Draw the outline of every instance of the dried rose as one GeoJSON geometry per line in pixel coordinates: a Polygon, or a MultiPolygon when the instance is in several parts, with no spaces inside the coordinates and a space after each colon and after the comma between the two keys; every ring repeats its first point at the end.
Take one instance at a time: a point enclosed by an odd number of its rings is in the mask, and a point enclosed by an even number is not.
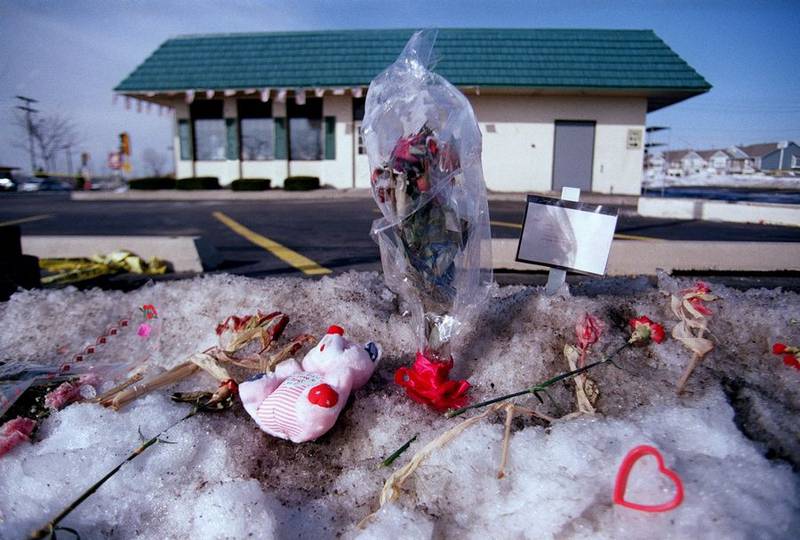
{"type": "Polygon", "coordinates": [[[603,323],[598,318],[586,312],[575,328],[576,334],[578,341],[579,348],[586,349],[597,342],[604,329],[603,323]]]}

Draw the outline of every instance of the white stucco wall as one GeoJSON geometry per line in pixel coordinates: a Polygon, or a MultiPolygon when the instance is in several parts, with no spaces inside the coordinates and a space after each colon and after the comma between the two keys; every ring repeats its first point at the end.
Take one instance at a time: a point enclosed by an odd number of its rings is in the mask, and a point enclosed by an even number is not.
{"type": "Polygon", "coordinates": [[[644,149],[627,149],[627,131],[633,128],[644,129],[646,112],[646,99],[633,97],[534,96],[494,95],[469,95],[469,99],[475,111],[483,137],[483,162],[485,178],[489,189],[500,191],[548,191],[552,189],[552,180],[555,126],[555,120],[579,120],[596,122],[593,164],[592,190],[597,192],[627,194],[639,194],[641,184],[644,149]]]}
{"type": "MultiPolygon", "coordinates": [[[[644,148],[627,149],[628,129],[644,129],[646,113],[646,99],[637,97],[496,95],[468,96],[476,113],[483,138],[483,165],[487,186],[494,191],[550,191],[552,186],[555,120],[580,120],[596,122],[593,163],[592,191],[604,193],[636,194],[640,192],[644,148]]],[[[293,161],[277,160],[241,163],[241,177],[271,177],[274,187],[280,187],[288,174],[318,176],[323,184],[344,188],[357,187],[369,187],[367,157],[355,155],[355,138],[351,96],[325,95],[323,105],[323,116],[336,116],[336,156],[334,160],[310,161],[293,161]]],[[[179,141],[175,129],[174,138],[177,177],[213,175],[219,177],[223,186],[240,176],[239,161],[196,162],[194,172],[191,161],[179,161],[179,141]]],[[[226,98],[225,109],[226,117],[235,117],[235,98],[226,98]]],[[[176,104],[176,119],[188,118],[188,107],[182,102],[176,104]]],[[[285,104],[273,102],[273,116],[285,116],[285,104]]]]}

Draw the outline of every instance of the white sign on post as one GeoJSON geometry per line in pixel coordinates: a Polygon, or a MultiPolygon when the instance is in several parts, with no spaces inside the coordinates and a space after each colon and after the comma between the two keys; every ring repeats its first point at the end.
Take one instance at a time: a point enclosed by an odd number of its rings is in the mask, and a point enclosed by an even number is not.
{"type": "Polygon", "coordinates": [[[529,195],[527,199],[526,212],[516,258],[517,261],[542,265],[561,270],[601,276],[605,274],[609,254],[617,220],[616,211],[604,206],[529,195]]]}

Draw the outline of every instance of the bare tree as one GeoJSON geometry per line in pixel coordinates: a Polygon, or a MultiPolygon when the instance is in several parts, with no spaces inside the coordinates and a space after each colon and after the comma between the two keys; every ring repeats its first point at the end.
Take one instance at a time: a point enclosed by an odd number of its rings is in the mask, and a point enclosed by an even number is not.
{"type": "Polygon", "coordinates": [[[163,153],[158,152],[152,148],[148,147],[142,151],[141,157],[144,169],[154,176],[161,176],[164,171],[166,170],[167,160],[163,153]]]}
{"type": "MultiPolygon", "coordinates": [[[[31,130],[35,151],[47,171],[56,171],[56,160],[59,153],[66,150],[68,152],[81,144],[81,138],[73,121],[69,118],[57,113],[31,118],[31,130]]],[[[28,126],[26,118],[21,113],[15,116],[14,123],[19,129],[20,136],[14,142],[15,146],[27,148],[27,132],[28,126]]]]}

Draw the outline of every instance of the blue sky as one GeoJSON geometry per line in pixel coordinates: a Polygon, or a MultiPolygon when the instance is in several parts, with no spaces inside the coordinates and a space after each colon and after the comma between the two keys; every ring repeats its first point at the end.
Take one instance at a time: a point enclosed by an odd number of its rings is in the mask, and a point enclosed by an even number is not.
{"type": "Polygon", "coordinates": [[[42,112],[64,112],[79,126],[96,171],[101,173],[107,152],[115,147],[120,130],[131,133],[135,169],[143,149],[150,147],[166,154],[171,130],[168,117],[125,110],[121,102],[112,107],[112,89],[168,37],[190,33],[367,28],[458,27],[651,28],[714,86],[710,93],[649,115],[648,124],[672,127],[660,138],[674,148],[690,146],[697,148],[782,140],[800,141],[800,7],[796,1],[748,2],[734,1],[604,1],[416,1],[278,1],[230,0],[186,2],[177,0],[99,1],[0,1],[0,120],[4,128],[0,134],[0,163],[27,166],[27,152],[13,147],[14,130],[9,124],[17,93],[36,98],[42,112]]]}

